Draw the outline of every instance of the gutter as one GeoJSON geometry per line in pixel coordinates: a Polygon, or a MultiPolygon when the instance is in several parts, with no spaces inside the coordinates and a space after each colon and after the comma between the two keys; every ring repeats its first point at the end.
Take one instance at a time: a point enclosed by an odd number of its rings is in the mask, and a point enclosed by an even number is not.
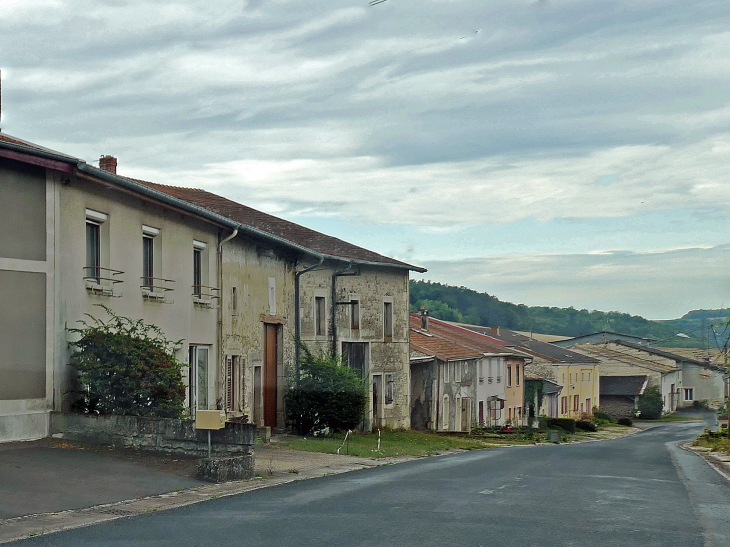
{"type": "Polygon", "coordinates": [[[338,302],[336,296],[336,278],[342,276],[355,276],[360,274],[359,271],[347,273],[352,269],[353,261],[350,261],[347,267],[341,270],[333,272],[331,286],[331,313],[332,335],[332,342],[331,353],[333,357],[337,357],[337,335],[336,314],[338,302]]]}
{"type": "Polygon", "coordinates": [[[294,297],[295,311],[295,358],[296,380],[296,386],[299,387],[300,379],[300,350],[301,336],[300,313],[300,277],[306,273],[314,270],[322,265],[324,261],[324,256],[320,256],[319,262],[315,264],[295,273],[295,293],[294,297]]]}

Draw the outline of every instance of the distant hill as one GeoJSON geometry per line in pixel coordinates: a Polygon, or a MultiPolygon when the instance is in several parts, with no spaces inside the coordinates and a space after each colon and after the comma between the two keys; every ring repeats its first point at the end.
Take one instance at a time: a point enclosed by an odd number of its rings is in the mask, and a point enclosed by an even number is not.
{"type": "Polygon", "coordinates": [[[702,348],[708,347],[718,349],[727,344],[728,338],[728,326],[724,324],[728,321],[728,317],[730,313],[729,307],[724,309],[704,310],[705,309],[691,311],[678,319],[659,321],[656,322],[659,323],[672,326],[687,335],[700,340],[702,348]]]}
{"type": "MultiPolygon", "coordinates": [[[[411,281],[410,288],[411,310],[416,311],[423,305],[432,316],[443,320],[463,322],[486,326],[498,326],[515,330],[566,336],[577,336],[605,330],[654,338],[657,346],[706,348],[710,342],[710,347],[716,348],[714,336],[707,334],[707,325],[714,325],[727,320],[729,310],[695,310],[678,319],[665,321],[652,321],[639,316],[616,312],[591,311],[582,309],[517,305],[509,302],[504,302],[493,296],[466,288],[425,281],[411,281]],[[703,335],[703,320],[706,330],[703,335]],[[676,336],[681,333],[688,337],[676,336]]],[[[723,340],[719,334],[723,327],[716,327],[719,345],[728,339],[726,329],[723,340]]]]}

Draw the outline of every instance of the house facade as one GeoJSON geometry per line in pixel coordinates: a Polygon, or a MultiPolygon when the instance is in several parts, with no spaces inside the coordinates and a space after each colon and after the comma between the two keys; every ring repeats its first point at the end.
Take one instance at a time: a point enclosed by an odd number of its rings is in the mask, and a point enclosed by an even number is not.
{"type": "Polygon", "coordinates": [[[0,388],[0,441],[47,436],[49,411],[69,409],[74,378],[69,368],[71,329],[89,315],[103,320],[105,306],[117,314],[157,325],[169,340],[182,340],[176,357],[190,366],[183,372],[187,386],[186,402],[192,415],[196,409],[225,409],[229,416],[277,429],[285,427],[284,394],[296,371],[296,338],[349,354],[348,359],[370,384],[370,408],[364,420],[365,426],[409,427],[408,280],[410,269],[423,270],[249,208],[205,191],[162,186],[116,175],[116,159],[103,156],[99,169],[79,160],[0,133],[0,224],[6,237],[0,248],[0,277],[3,297],[0,372],[5,380],[0,388]]]}

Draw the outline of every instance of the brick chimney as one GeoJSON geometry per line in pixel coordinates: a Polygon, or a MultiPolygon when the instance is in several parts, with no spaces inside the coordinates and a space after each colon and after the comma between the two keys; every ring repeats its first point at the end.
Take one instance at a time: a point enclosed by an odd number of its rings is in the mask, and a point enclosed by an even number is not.
{"type": "Polygon", "coordinates": [[[490,328],[492,333],[496,335],[499,335],[499,327],[497,326],[493,326],[491,327],[490,328]]]}
{"type": "Polygon", "coordinates": [[[428,312],[423,305],[420,309],[421,319],[421,330],[426,331],[430,330],[429,329],[429,319],[428,312]]]}
{"type": "Polygon", "coordinates": [[[100,169],[104,170],[113,174],[116,174],[117,162],[117,158],[110,155],[100,156],[99,165],[100,169]]]}

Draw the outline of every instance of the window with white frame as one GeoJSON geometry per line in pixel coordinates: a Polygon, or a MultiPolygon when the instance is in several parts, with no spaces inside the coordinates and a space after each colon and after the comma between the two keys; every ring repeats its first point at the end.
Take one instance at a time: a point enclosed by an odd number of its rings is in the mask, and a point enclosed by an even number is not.
{"type": "Polygon", "coordinates": [[[202,298],[207,293],[208,273],[207,243],[193,239],[193,295],[198,298],[202,298]]]}
{"type": "Polygon", "coordinates": [[[160,230],[151,226],[142,225],[142,287],[154,292],[155,280],[155,276],[157,268],[157,252],[155,243],[155,239],[159,236],[160,230]]]}
{"type": "Polygon", "coordinates": [[[188,360],[189,366],[188,391],[188,398],[189,406],[193,409],[208,409],[208,387],[209,359],[210,347],[202,345],[190,345],[188,360]]]}
{"type": "Polygon", "coordinates": [[[693,388],[684,388],[684,401],[692,401],[694,400],[693,395],[693,388]]]}
{"type": "Polygon", "coordinates": [[[86,209],[86,261],[84,273],[86,279],[101,285],[102,271],[102,226],[108,219],[108,215],[91,209],[86,209]]]}

